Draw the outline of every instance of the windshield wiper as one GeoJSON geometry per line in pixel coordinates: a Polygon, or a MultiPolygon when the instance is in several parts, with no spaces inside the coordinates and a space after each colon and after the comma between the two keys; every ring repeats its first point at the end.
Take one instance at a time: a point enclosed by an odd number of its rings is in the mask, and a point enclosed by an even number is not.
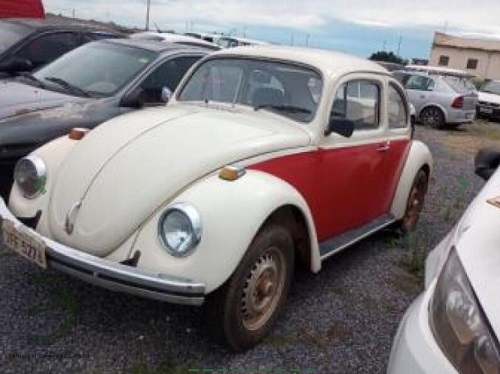
{"type": "Polygon", "coordinates": [[[255,112],[256,111],[262,109],[270,109],[287,112],[292,113],[299,113],[312,114],[311,110],[305,108],[289,105],[281,105],[267,104],[264,104],[254,107],[255,112]]]}
{"type": "Polygon", "coordinates": [[[81,96],[88,97],[92,96],[88,93],[88,92],[68,82],[63,79],[56,77],[48,77],[44,78],[48,81],[53,82],[61,86],[66,89],[66,90],[71,91],[81,96]]]}
{"type": "Polygon", "coordinates": [[[46,87],[44,83],[39,79],[35,77],[35,76],[31,74],[26,72],[21,72],[23,73],[19,73],[19,77],[24,78],[25,78],[35,84],[37,87],[44,88],[46,87]]]}

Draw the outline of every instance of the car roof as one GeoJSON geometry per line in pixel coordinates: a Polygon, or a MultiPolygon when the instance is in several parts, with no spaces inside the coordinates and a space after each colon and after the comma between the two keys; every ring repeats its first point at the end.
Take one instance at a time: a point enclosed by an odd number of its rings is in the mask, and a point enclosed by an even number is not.
{"type": "Polygon", "coordinates": [[[47,19],[33,19],[15,18],[10,19],[1,19],[0,23],[7,23],[20,25],[35,31],[62,30],[72,30],[96,32],[103,32],[113,34],[120,35],[120,33],[109,28],[102,27],[91,25],[70,21],[53,18],[47,19]]]}
{"type": "Polygon", "coordinates": [[[129,37],[132,39],[137,39],[150,37],[155,38],[161,38],[164,42],[182,43],[190,45],[206,46],[207,48],[214,49],[221,49],[217,44],[209,42],[205,40],[186,35],[177,34],[171,33],[157,32],[147,31],[145,32],[140,32],[132,34],[129,37]]]}
{"type": "Polygon", "coordinates": [[[122,45],[140,48],[148,50],[159,53],[169,52],[188,51],[204,52],[207,53],[207,49],[201,47],[193,46],[177,43],[172,43],[160,41],[145,40],[124,38],[125,39],[107,39],[96,42],[97,43],[109,43],[122,45]]]}
{"type": "Polygon", "coordinates": [[[392,76],[386,69],[375,63],[366,59],[343,53],[334,51],[294,46],[270,45],[254,45],[250,46],[237,47],[214,52],[212,57],[227,56],[256,57],[289,61],[310,65],[320,70],[326,75],[350,73],[353,70],[370,72],[392,76]]]}

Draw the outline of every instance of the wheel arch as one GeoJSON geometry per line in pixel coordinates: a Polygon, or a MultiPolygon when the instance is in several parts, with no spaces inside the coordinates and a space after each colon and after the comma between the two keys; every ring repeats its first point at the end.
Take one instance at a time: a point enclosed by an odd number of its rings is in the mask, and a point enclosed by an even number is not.
{"type": "Polygon", "coordinates": [[[393,200],[391,208],[391,212],[396,219],[401,219],[404,215],[406,208],[406,204],[414,178],[418,171],[423,170],[427,175],[429,183],[433,168],[433,162],[431,153],[425,144],[419,141],[412,141],[412,145],[398,183],[398,185],[393,200]]]}

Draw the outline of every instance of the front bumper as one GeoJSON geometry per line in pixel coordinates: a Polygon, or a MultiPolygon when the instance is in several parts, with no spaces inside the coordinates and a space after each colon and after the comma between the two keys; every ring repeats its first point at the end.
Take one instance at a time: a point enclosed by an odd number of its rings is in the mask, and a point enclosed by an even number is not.
{"type": "Polygon", "coordinates": [[[496,118],[496,119],[500,118],[500,107],[484,104],[478,104],[477,107],[477,117],[496,118]]]}
{"type": "Polygon", "coordinates": [[[428,312],[429,302],[435,287],[435,281],[429,288],[414,301],[405,314],[401,322],[394,340],[387,372],[389,374],[397,374],[401,373],[410,374],[429,374],[433,373],[448,374],[456,374],[458,373],[443,353],[435,340],[429,325],[429,316],[428,312]]]}
{"type": "MultiPolygon", "coordinates": [[[[13,222],[16,230],[29,232],[45,244],[47,267],[56,269],[92,284],[115,291],[123,292],[153,299],[180,304],[201,305],[204,301],[205,285],[186,279],[117,263],[94,256],[69,247],[42,236],[30,228],[24,225],[10,212],[2,198],[0,198],[0,229],[6,220],[13,222]]],[[[3,231],[0,230],[0,244],[4,244],[3,231]]]]}

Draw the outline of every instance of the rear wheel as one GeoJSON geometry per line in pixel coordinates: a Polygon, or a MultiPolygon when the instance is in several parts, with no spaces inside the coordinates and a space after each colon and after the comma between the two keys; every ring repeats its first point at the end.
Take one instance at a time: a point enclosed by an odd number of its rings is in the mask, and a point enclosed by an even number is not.
{"type": "Polygon", "coordinates": [[[255,346],[269,333],[277,319],[284,305],[290,286],[293,272],[294,260],[294,249],[292,237],[287,229],[279,225],[270,225],[260,231],[254,239],[242,260],[234,273],[225,285],[214,294],[208,305],[211,314],[210,328],[215,337],[226,342],[233,350],[241,352],[255,346]]]}
{"type": "Polygon", "coordinates": [[[428,176],[424,170],[420,170],[415,177],[407,200],[405,214],[400,222],[399,226],[400,230],[404,233],[410,232],[414,230],[420,217],[423,206],[428,185],[428,176]]]}
{"type": "Polygon", "coordinates": [[[427,107],[421,112],[419,117],[420,121],[424,126],[428,126],[434,128],[444,128],[444,117],[443,113],[439,108],[435,107],[427,107]]]}

